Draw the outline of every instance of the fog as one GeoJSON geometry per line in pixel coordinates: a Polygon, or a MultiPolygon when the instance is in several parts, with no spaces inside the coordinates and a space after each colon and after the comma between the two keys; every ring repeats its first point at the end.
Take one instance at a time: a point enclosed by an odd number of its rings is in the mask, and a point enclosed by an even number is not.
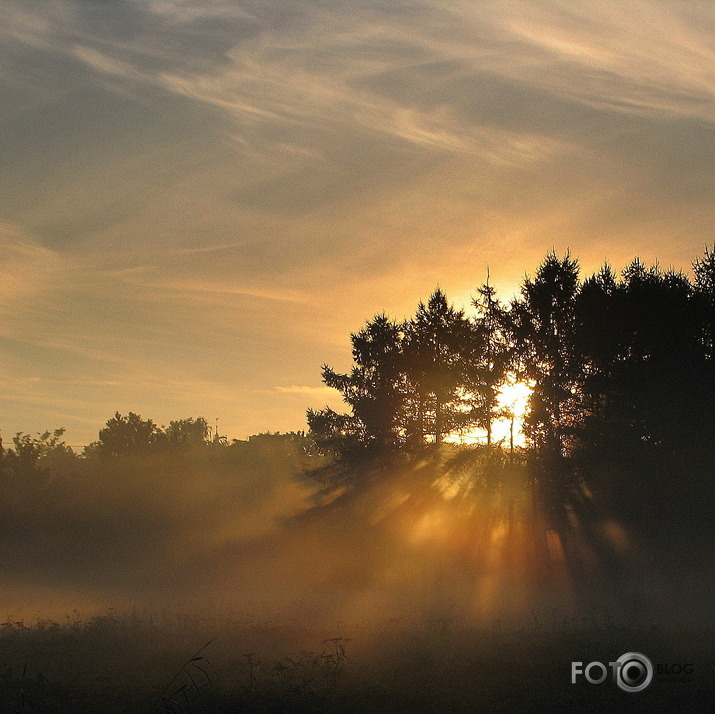
{"type": "Polygon", "coordinates": [[[201,616],[245,617],[317,628],[381,627],[385,622],[421,623],[442,620],[465,626],[569,625],[585,621],[609,623],[638,620],[646,624],[698,621],[705,615],[709,581],[699,569],[696,546],[689,561],[677,562],[599,508],[589,493],[590,521],[572,511],[570,530],[555,530],[524,477],[520,456],[506,457],[489,478],[475,459],[480,450],[446,447],[442,457],[337,472],[281,436],[264,436],[229,447],[164,452],[109,461],[73,459],[69,468],[39,471],[23,479],[5,470],[1,511],[3,604],[7,621],[61,618],[78,611],[84,616],[133,610],[185,612],[201,616]]]}

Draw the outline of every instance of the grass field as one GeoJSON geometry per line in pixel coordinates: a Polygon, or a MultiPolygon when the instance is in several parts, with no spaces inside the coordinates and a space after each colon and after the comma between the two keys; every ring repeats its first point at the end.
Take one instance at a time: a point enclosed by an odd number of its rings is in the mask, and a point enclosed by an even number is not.
{"type": "Polygon", "coordinates": [[[133,613],[119,615],[111,612],[84,620],[76,613],[63,622],[39,621],[30,626],[17,622],[4,623],[0,637],[0,712],[95,713],[319,712],[323,713],[358,712],[381,714],[391,712],[515,712],[528,711],[691,712],[708,711],[715,697],[715,680],[712,663],[714,632],[654,627],[644,630],[609,623],[599,616],[543,621],[537,615],[506,625],[497,620],[488,628],[467,627],[447,618],[424,618],[418,622],[393,620],[374,625],[321,631],[287,622],[276,624],[217,616],[133,613]],[[692,664],[689,681],[665,681],[659,674],[642,693],[624,693],[609,679],[598,685],[570,681],[571,661],[612,661],[628,650],[645,653],[655,665],[692,664]]]}

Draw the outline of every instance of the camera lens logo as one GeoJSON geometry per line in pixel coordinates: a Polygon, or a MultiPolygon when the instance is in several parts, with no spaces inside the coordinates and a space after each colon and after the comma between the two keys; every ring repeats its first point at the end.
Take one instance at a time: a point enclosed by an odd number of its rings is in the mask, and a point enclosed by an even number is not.
{"type": "Polygon", "coordinates": [[[629,692],[638,692],[643,690],[651,683],[653,676],[653,667],[651,662],[645,655],[633,652],[629,652],[624,654],[616,660],[616,666],[615,670],[617,686],[624,691],[629,692]]]}

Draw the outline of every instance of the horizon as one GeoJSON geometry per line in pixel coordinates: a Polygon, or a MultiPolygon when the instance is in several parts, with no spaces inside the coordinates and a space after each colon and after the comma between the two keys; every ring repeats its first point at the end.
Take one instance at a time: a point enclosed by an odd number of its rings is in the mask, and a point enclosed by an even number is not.
{"type": "MultiPolygon", "coordinates": [[[[283,433],[308,430],[305,414],[308,409],[324,406],[342,409],[346,406],[336,390],[323,384],[319,386],[286,385],[274,388],[279,394],[298,395],[305,399],[301,424],[282,424],[279,429],[269,423],[254,431],[244,430],[237,435],[227,432],[222,425],[222,416],[212,418],[200,413],[184,414],[165,413],[159,420],[149,411],[143,413],[129,406],[123,411],[115,409],[97,424],[94,433],[87,429],[83,432],[69,430],[62,424],[50,424],[35,430],[24,428],[8,430],[5,423],[0,424],[0,437],[5,448],[11,448],[12,438],[19,433],[34,436],[60,428],[64,429],[63,441],[71,448],[77,451],[96,441],[98,432],[115,413],[135,413],[164,429],[172,420],[202,417],[206,419],[212,434],[217,433],[231,441],[245,441],[253,436],[275,432],[283,433]],[[78,433],[93,434],[82,443],[73,436],[78,433]]],[[[610,266],[618,276],[627,265],[615,266],[607,259],[591,271],[585,271],[578,258],[566,248],[563,255],[571,255],[577,262],[581,281],[598,271],[601,266],[610,266]]],[[[344,335],[345,349],[335,360],[336,364],[347,366],[349,362],[349,346],[350,334],[362,328],[369,319],[366,315],[350,332],[344,335]]],[[[524,278],[532,277],[537,269],[537,265],[531,270],[523,271],[522,282],[515,286],[507,299],[496,290],[496,297],[505,305],[518,297],[524,278]]],[[[476,291],[475,287],[461,303],[456,301],[448,294],[449,303],[469,316],[475,313],[471,300],[476,291]]],[[[665,266],[657,259],[650,263],[643,261],[646,267],[657,266],[667,271],[674,270],[692,278],[692,264],[696,255],[686,269],[675,265],[665,266]]],[[[480,443],[486,437],[482,434],[475,438],[470,434],[465,440],[455,435],[453,443],[480,443]]],[[[384,313],[399,322],[410,319],[410,313],[396,318],[384,309],[374,313],[384,313]]],[[[502,437],[507,439],[508,428],[504,422],[497,427],[503,432],[502,437]]],[[[491,281],[491,268],[487,268],[487,277],[493,287],[500,284],[491,281]]],[[[519,446],[524,446],[523,437],[519,426],[519,446]]],[[[414,308],[421,301],[427,300],[425,295],[414,301],[414,308]]],[[[633,256],[629,263],[635,260],[642,260],[640,256],[633,256]]]]}

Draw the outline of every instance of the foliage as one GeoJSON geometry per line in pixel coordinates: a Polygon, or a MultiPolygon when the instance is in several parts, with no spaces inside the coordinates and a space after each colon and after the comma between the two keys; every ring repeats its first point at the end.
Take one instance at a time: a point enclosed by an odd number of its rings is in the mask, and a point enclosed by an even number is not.
{"type": "Polygon", "coordinates": [[[340,392],[352,412],[342,415],[330,408],[308,411],[308,422],[313,439],[326,451],[348,458],[361,454],[384,454],[396,450],[418,452],[428,443],[440,444],[447,434],[483,425],[491,435],[491,421],[500,415],[495,403],[498,390],[505,377],[505,348],[497,321],[501,319],[501,308],[491,288],[485,286],[482,293],[486,300],[482,316],[473,322],[448,303],[446,295],[439,289],[433,292],[427,303],[420,302],[413,318],[398,325],[384,315],[377,315],[360,331],[351,335],[354,365],[350,373],[342,375],[325,364],[322,381],[340,392]]]}
{"type": "Polygon", "coordinates": [[[408,396],[411,408],[405,428],[409,442],[420,446],[429,438],[439,445],[445,436],[457,430],[464,429],[474,422],[474,417],[468,408],[466,367],[468,363],[468,353],[473,344],[473,327],[462,311],[450,306],[444,293],[438,288],[430,297],[427,304],[420,302],[414,317],[405,324],[404,366],[408,396]]]}
{"type": "Polygon", "coordinates": [[[169,421],[169,425],[164,431],[168,443],[172,446],[187,448],[202,446],[209,442],[210,429],[207,420],[201,416],[196,419],[192,418],[169,421]]]}
{"type": "MultiPolygon", "coordinates": [[[[151,419],[143,420],[138,414],[131,412],[125,416],[117,412],[99,432],[98,440],[85,448],[85,455],[90,457],[115,458],[152,453],[168,448],[188,449],[206,447],[210,442],[210,428],[207,421],[204,417],[171,420],[168,427],[159,427],[151,419]]],[[[212,443],[226,443],[225,439],[216,435],[212,443]]]]}
{"type": "Polygon", "coordinates": [[[13,437],[14,450],[18,460],[24,465],[31,466],[36,466],[40,461],[45,460],[58,453],[65,454],[71,453],[71,449],[61,440],[66,429],[60,428],[39,434],[35,437],[25,433],[19,432],[13,437]]]}
{"type": "Polygon", "coordinates": [[[509,415],[498,404],[499,393],[507,379],[509,369],[514,361],[515,352],[508,338],[508,316],[503,306],[496,296],[496,291],[488,282],[478,287],[478,297],[473,299],[473,305],[477,310],[477,316],[474,327],[472,345],[466,367],[467,387],[474,423],[485,431],[487,447],[492,444],[492,429],[494,421],[509,415]]]}
{"type": "Polygon", "coordinates": [[[117,411],[114,416],[108,420],[105,427],[99,431],[98,441],[89,446],[89,453],[105,458],[117,458],[135,454],[146,453],[156,446],[165,442],[165,436],[152,420],[142,420],[140,416],[133,412],[129,412],[127,416],[123,416],[117,411]]]}
{"type": "Polygon", "coordinates": [[[329,409],[308,414],[309,425],[319,442],[327,448],[334,449],[341,443],[345,449],[358,443],[382,451],[395,446],[399,440],[400,420],[405,400],[401,360],[402,330],[384,315],[377,315],[360,331],[351,335],[353,351],[354,366],[349,374],[337,373],[327,365],[323,365],[323,380],[329,386],[338,390],[352,410],[351,417],[340,415],[329,409]]]}
{"type": "Polygon", "coordinates": [[[8,450],[0,453],[0,461],[6,473],[11,473],[21,479],[54,475],[58,473],[72,471],[77,465],[78,455],[63,441],[64,427],[34,435],[18,432],[13,438],[13,450],[8,450]]]}
{"type": "Polygon", "coordinates": [[[341,392],[351,412],[343,415],[331,409],[308,413],[311,434],[319,445],[349,463],[360,453],[385,453],[389,448],[414,457],[429,443],[439,445],[448,434],[477,427],[485,429],[487,446],[492,443],[492,423],[506,414],[498,406],[498,393],[507,379],[528,380],[533,390],[525,420],[530,474],[553,520],[562,527],[585,485],[634,518],[638,493],[652,492],[651,510],[675,503],[682,515],[696,498],[698,508],[709,499],[708,473],[715,465],[715,255],[710,247],[693,264],[694,281],[679,271],[648,267],[636,258],[618,275],[607,265],[582,281],[577,259],[550,251],[532,276],[525,277],[519,295],[504,307],[488,283],[480,287],[473,304],[478,313],[472,318],[450,306],[443,291],[437,289],[411,319],[399,325],[380,315],[352,338],[355,366],[349,375],[324,367],[324,382],[341,392]],[[683,488],[675,489],[670,474],[679,472],[683,488]]]}
{"type": "Polygon", "coordinates": [[[567,254],[561,259],[552,250],[540,265],[534,278],[525,278],[520,297],[512,302],[508,325],[525,376],[534,383],[526,426],[531,440],[537,447],[560,453],[567,447],[568,437],[572,435],[580,406],[577,387],[581,374],[581,360],[574,349],[576,324],[575,310],[579,284],[578,263],[567,254]]]}

